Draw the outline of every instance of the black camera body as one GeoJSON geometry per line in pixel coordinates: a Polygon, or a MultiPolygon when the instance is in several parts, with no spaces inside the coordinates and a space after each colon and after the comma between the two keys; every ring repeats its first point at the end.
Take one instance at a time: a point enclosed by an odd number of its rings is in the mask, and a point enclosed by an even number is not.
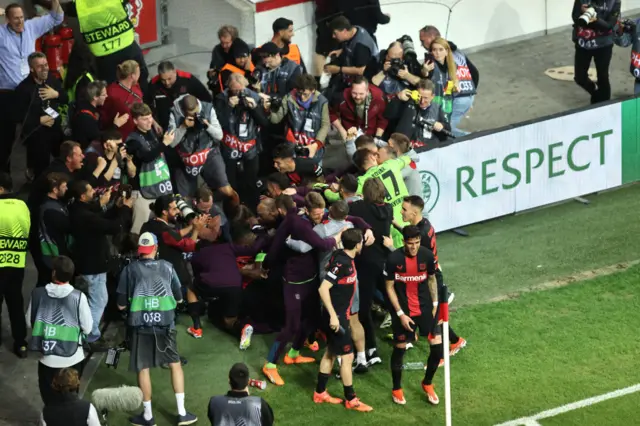
{"type": "Polygon", "coordinates": [[[308,148],[305,146],[299,145],[295,145],[294,150],[296,156],[301,157],[309,157],[310,152],[308,148]]]}
{"type": "Polygon", "coordinates": [[[279,97],[275,96],[270,96],[269,101],[271,105],[271,110],[278,110],[282,107],[283,101],[283,99],[279,97]]]}
{"type": "Polygon", "coordinates": [[[390,60],[390,67],[388,71],[389,75],[395,78],[397,78],[400,70],[404,69],[405,64],[403,60],[398,58],[395,58],[390,60]]]}

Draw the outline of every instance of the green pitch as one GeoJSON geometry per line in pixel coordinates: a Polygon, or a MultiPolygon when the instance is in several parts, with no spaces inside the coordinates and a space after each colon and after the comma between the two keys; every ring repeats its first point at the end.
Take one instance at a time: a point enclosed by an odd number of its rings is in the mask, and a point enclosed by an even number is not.
{"type": "MultiPolygon", "coordinates": [[[[625,270],[623,263],[640,259],[639,231],[640,187],[635,186],[614,192],[593,197],[590,207],[572,203],[470,227],[471,238],[461,238],[449,233],[438,236],[439,253],[446,280],[456,293],[451,325],[470,343],[452,361],[453,425],[491,425],[529,416],[564,405],[640,383],[637,361],[640,343],[635,337],[640,319],[640,265],[625,270]],[[608,266],[618,264],[621,272],[599,276],[617,270],[608,266]],[[570,282],[594,275],[592,280],[570,282]],[[563,287],[539,290],[569,283],[563,287]]],[[[435,383],[442,405],[431,407],[419,387],[423,372],[407,371],[403,379],[407,405],[401,408],[390,401],[391,378],[388,365],[391,348],[382,331],[378,345],[384,364],[374,366],[367,375],[355,376],[354,385],[359,397],[375,408],[373,413],[352,413],[339,406],[316,406],[311,400],[317,372],[317,365],[283,366],[279,370],[287,385],[281,388],[269,385],[265,391],[251,390],[267,399],[274,409],[277,424],[296,425],[303,423],[322,425],[444,424],[443,368],[436,374],[435,383]]],[[[181,318],[178,348],[190,360],[185,368],[186,408],[201,417],[199,424],[207,424],[206,407],[210,396],[226,392],[228,368],[236,361],[246,362],[257,379],[273,336],[255,336],[248,352],[238,352],[236,340],[205,323],[203,339],[195,340],[186,334],[187,318],[181,318]]],[[[542,425],[607,425],[634,424],[640,392],[538,421],[542,425]]],[[[153,409],[157,425],[174,425],[175,402],[168,371],[158,370],[151,373],[154,386],[153,409]]],[[[91,382],[90,389],[126,384],[135,385],[135,375],[127,371],[128,358],[125,354],[118,370],[99,369],[91,382]]],[[[426,360],[426,342],[422,341],[404,357],[406,362],[426,360]]],[[[331,378],[328,391],[342,397],[341,383],[331,378]]],[[[113,415],[111,425],[127,425],[126,415],[113,415]]]]}

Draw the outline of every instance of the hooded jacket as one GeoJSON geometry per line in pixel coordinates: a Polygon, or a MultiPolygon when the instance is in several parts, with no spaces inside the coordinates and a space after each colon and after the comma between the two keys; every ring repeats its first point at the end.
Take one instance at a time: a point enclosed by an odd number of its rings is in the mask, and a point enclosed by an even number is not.
{"type": "Polygon", "coordinates": [[[345,130],[354,127],[361,129],[363,133],[370,136],[374,136],[378,128],[385,130],[389,122],[384,115],[386,105],[382,91],[371,83],[369,86],[370,99],[367,113],[364,119],[357,118],[356,110],[356,106],[352,96],[352,87],[346,88],[343,92],[344,100],[338,107],[337,112],[332,113],[330,118],[332,123],[339,119],[345,130]]]}
{"type": "MultiPolygon", "coordinates": [[[[54,355],[42,356],[40,362],[44,365],[51,368],[63,368],[70,367],[79,363],[84,360],[84,351],[82,345],[82,341],[78,341],[79,345],[76,354],[67,358],[54,355]]],[[[79,321],[82,332],[86,335],[91,333],[93,322],[86,295],[81,293],[79,307],[79,321]]],[[[48,296],[52,298],[59,299],[67,297],[75,288],[69,284],[60,284],[48,283],[45,287],[48,296]]],[[[31,310],[31,300],[26,312],[26,321],[29,327],[33,327],[32,321],[31,310]]]]}
{"type": "Polygon", "coordinates": [[[389,203],[377,204],[362,200],[358,200],[349,204],[349,214],[361,218],[370,225],[376,241],[370,246],[363,246],[362,252],[360,256],[360,260],[375,263],[385,261],[389,252],[387,248],[383,245],[383,236],[390,236],[390,231],[393,218],[393,209],[389,203]]]}

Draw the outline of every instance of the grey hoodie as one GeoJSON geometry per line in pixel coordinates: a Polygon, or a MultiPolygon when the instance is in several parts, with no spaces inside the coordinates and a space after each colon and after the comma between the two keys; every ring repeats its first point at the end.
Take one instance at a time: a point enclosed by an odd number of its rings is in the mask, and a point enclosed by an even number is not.
{"type": "MultiPolygon", "coordinates": [[[[73,366],[84,360],[85,357],[82,345],[82,340],[79,340],[80,345],[75,355],[67,358],[54,355],[42,356],[40,362],[46,366],[52,368],[64,368],[73,366]]],[[[86,295],[81,293],[79,308],[80,324],[82,333],[88,335],[91,333],[93,322],[86,295]]],[[[69,295],[75,288],[69,284],[60,284],[48,283],[45,288],[48,296],[54,298],[63,298],[69,295]]],[[[31,300],[26,313],[26,321],[29,327],[32,328],[31,317],[31,300]]]]}
{"type": "MultiPolygon", "coordinates": [[[[175,136],[171,147],[175,147],[180,144],[186,133],[188,130],[180,125],[184,117],[180,104],[181,100],[189,94],[185,94],[175,100],[170,113],[169,125],[167,131],[169,132],[175,129],[175,136]]],[[[210,137],[217,142],[221,141],[223,137],[223,133],[222,128],[219,122],[214,108],[211,108],[210,116],[206,118],[210,125],[206,130],[210,137]]],[[[198,110],[202,112],[202,104],[200,100],[198,100],[198,110]]]]}

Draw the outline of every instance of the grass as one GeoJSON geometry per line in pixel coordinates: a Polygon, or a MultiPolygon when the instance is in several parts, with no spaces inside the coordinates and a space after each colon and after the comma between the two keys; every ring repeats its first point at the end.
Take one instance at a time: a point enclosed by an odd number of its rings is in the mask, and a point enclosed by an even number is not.
{"type": "MultiPolygon", "coordinates": [[[[535,284],[584,271],[640,258],[640,246],[634,241],[640,227],[636,219],[640,206],[639,187],[633,187],[595,197],[589,207],[573,203],[470,227],[471,238],[461,238],[448,233],[439,236],[439,249],[446,279],[457,293],[452,325],[470,344],[452,361],[452,377],[454,425],[490,425],[529,415],[640,382],[636,359],[640,349],[640,342],[629,337],[635,335],[640,322],[639,267],[633,267],[624,272],[547,291],[528,293],[512,300],[486,304],[491,298],[528,289],[535,284]]],[[[311,401],[318,365],[283,366],[280,371],[287,384],[281,388],[269,385],[266,391],[252,391],[268,400],[275,412],[277,424],[292,425],[301,423],[354,425],[366,422],[371,425],[402,424],[444,424],[444,407],[429,407],[420,388],[421,372],[407,371],[403,380],[408,406],[396,406],[390,400],[389,344],[381,340],[378,344],[384,362],[366,375],[356,377],[354,385],[359,396],[376,410],[368,415],[348,412],[340,407],[315,406],[311,401]]],[[[259,371],[274,336],[256,336],[248,352],[239,353],[235,339],[205,324],[204,339],[195,341],[184,332],[187,324],[183,317],[178,342],[180,350],[190,361],[185,367],[187,408],[201,417],[200,424],[207,424],[206,407],[210,396],[226,392],[228,368],[236,361],[245,361],[255,377],[262,378],[259,371]]],[[[630,409],[638,400],[635,394],[541,422],[549,424],[629,424],[630,409]],[[615,408],[628,400],[628,410],[615,408]],[[601,405],[606,416],[598,414],[601,405]]],[[[167,370],[152,371],[154,387],[154,412],[158,426],[174,424],[175,402],[167,370]]],[[[119,370],[98,369],[90,389],[123,384],[135,385],[135,375],[127,371],[128,357],[124,355],[119,370]]],[[[408,352],[404,361],[423,361],[427,354],[426,342],[419,342],[417,348],[408,352]]],[[[342,393],[341,384],[332,378],[328,390],[338,396],[342,393]]],[[[114,415],[110,424],[126,425],[126,415],[114,415]]],[[[443,388],[442,371],[436,375],[436,388],[442,398],[443,388]]]]}
{"type": "Polygon", "coordinates": [[[544,426],[570,426],[593,425],[597,424],[600,426],[618,426],[622,424],[638,424],[638,406],[640,406],[640,393],[633,394],[603,402],[595,405],[566,413],[555,417],[542,420],[538,422],[544,426]]]}

